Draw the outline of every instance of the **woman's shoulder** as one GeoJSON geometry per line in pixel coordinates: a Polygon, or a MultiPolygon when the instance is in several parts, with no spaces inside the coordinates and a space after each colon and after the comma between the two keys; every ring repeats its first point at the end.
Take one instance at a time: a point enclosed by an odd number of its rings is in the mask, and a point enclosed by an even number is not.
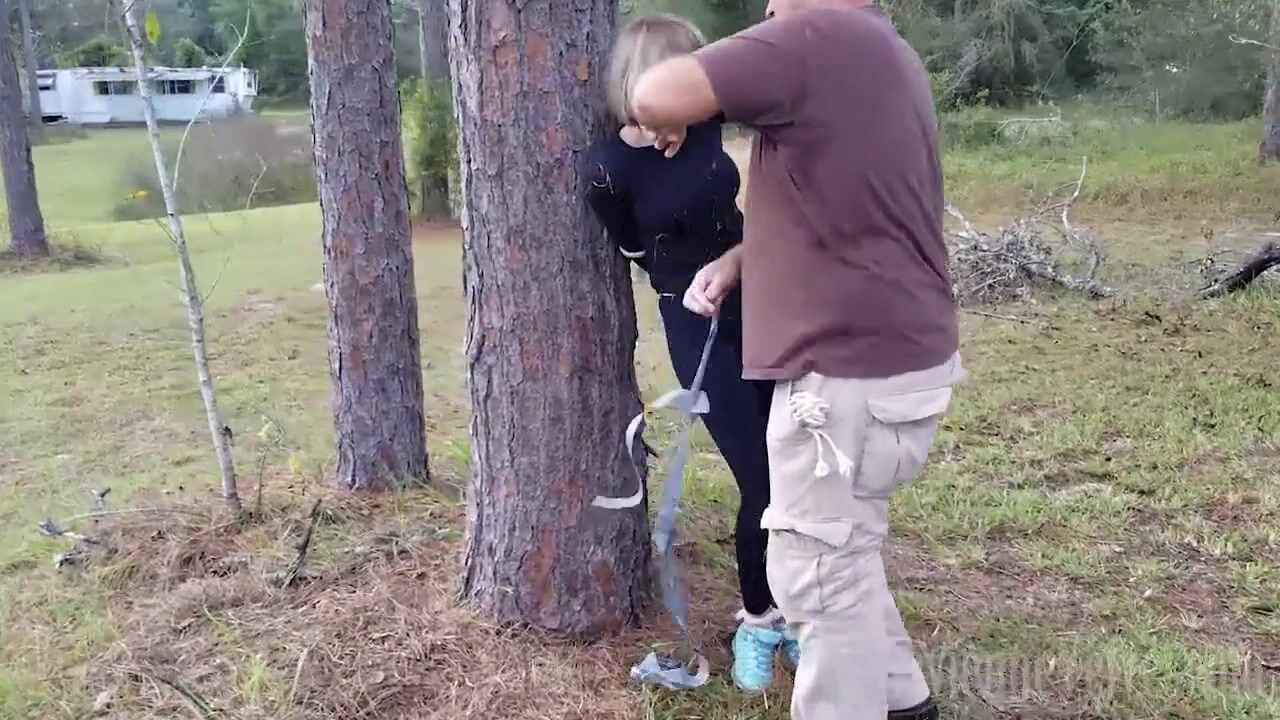
{"type": "Polygon", "coordinates": [[[627,163],[629,147],[616,134],[600,139],[588,146],[585,155],[586,166],[585,170],[589,175],[604,174],[617,174],[622,172],[627,163]]]}

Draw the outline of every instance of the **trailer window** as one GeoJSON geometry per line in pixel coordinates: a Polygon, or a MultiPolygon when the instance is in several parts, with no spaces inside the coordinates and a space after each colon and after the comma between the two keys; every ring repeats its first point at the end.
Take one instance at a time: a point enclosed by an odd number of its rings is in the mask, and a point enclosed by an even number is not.
{"type": "Polygon", "coordinates": [[[188,95],[194,93],[194,81],[187,79],[179,80],[161,80],[156,82],[156,90],[159,95],[188,95]]]}
{"type": "Polygon", "coordinates": [[[125,95],[131,95],[135,93],[136,84],[135,81],[95,81],[94,86],[95,94],[102,96],[125,95]]]}
{"type": "Polygon", "coordinates": [[[55,89],[56,85],[56,76],[50,76],[46,77],[37,77],[37,86],[40,91],[51,91],[55,89]]]}
{"type": "Polygon", "coordinates": [[[226,93],[226,80],[225,76],[218,75],[220,76],[215,77],[212,84],[210,93],[219,94],[226,93]]]}

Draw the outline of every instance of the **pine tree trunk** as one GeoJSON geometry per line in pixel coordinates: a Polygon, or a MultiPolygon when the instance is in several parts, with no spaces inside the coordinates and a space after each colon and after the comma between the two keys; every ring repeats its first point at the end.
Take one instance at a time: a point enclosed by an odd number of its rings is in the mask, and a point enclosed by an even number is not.
{"type": "MultiPolygon", "coordinates": [[[[0,26],[0,169],[3,173],[12,251],[17,255],[28,257],[48,256],[49,249],[37,192],[28,126],[24,112],[21,87],[8,26],[0,26]]],[[[9,17],[9,5],[7,0],[0,0],[0,17],[9,17]]]]}
{"type": "Polygon", "coordinates": [[[419,40],[423,79],[429,82],[449,83],[450,73],[448,55],[448,0],[417,0],[420,17],[419,30],[419,40]]]}
{"type": "Polygon", "coordinates": [[[647,520],[643,510],[609,511],[589,507],[596,494],[628,495],[635,487],[634,462],[622,446],[626,424],[640,408],[634,368],[635,312],[626,269],[618,253],[605,242],[583,199],[582,150],[603,131],[600,78],[617,15],[617,0],[451,0],[455,100],[460,136],[466,297],[470,313],[466,349],[472,410],[472,472],[462,594],[465,601],[502,623],[529,624],[583,639],[609,634],[637,621],[649,589],[647,520]]]}
{"type": "Polygon", "coordinates": [[[41,106],[37,72],[38,70],[34,46],[34,30],[32,25],[30,5],[31,0],[18,0],[20,11],[20,25],[23,42],[24,62],[27,81],[28,103],[28,113],[31,119],[31,136],[37,143],[43,136],[43,115],[41,106]]]}
{"type": "Polygon", "coordinates": [[[428,479],[417,303],[414,282],[409,210],[400,128],[400,115],[389,0],[305,0],[305,11],[317,180],[323,220],[324,276],[329,308],[329,356],[337,446],[337,484],[346,489],[384,490],[405,482],[428,479]]]}
{"type": "MultiPolygon", "coordinates": [[[[450,75],[448,56],[448,15],[447,0],[417,0],[419,12],[419,44],[423,81],[431,87],[431,92],[445,92],[449,89],[450,75]]],[[[420,185],[421,213],[425,220],[442,222],[453,220],[448,173],[429,172],[424,169],[420,173],[420,185]]]]}
{"type": "Polygon", "coordinates": [[[1267,71],[1266,92],[1264,106],[1264,127],[1263,136],[1260,146],[1260,154],[1263,161],[1280,161],[1280,0],[1276,0],[1272,7],[1269,40],[1270,47],[1266,51],[1268,60],[1267,71]]]}

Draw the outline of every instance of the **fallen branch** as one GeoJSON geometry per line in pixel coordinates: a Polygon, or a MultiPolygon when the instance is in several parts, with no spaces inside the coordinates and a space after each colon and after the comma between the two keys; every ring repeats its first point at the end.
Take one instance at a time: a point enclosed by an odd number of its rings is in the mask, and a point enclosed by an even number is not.
{"type": "Polygon", "coordinates": [[[320,516],[321,501],[317,499],[312,507],[307,528],[303,536],[296,546],[297,554],[294,561],[278,582],[279,586],[284,588],[293,587],[303,576],[303,569],[308,551],[320,516]]]}
{"type": "Polygon", "coordinates": [[[1233,270],[1222,273],[1199,290],[1200,297],[1205,299],[1218,297],[1236,292],[1248,287],[1261,276],[1273,267],[1280,266],[1280,243],[1268,243],[1239,265],[1233,270]]]}
{"type": "Polygon", "coordinates": [[[81,520],[136,514],[182,514],[200,517],[204,517],[203,513],[179,507],[154,507],[150,508],[132,508],[113,510],[95,510],[91,512],[69,517],[63,520],[61,524],[67,524],[81,520]]]}
{"type": "Polygon", "coordinates": [[[196,720],[212,720],[229,717],[226,712],[214,706],[195,691],[176,679],[143,671],[138,673],[168,688],[180,696],[187,709],[196,720]]]}
{"type": "Polygon", "coordinates": [[[981,317],[1030,325],[1037,326],[1050,327],[1049,323],[1042,320],[1025,318],[1009,315],[1004,315],[968,308],[962,308],[962,312],[981,317]]]}
{"type": "Polygon", "coordinates": [[[47,518],[37,526],[39,531],[43,534],[49,537],[64,537],[74,541],[92,545],[102,545],[101,541],[93,537],[81,534],[69,529],[65,528],[51,519],[47,518]]]}
{"type": "Polygon", "coordinates": [[[1233,34],[1228,39],[1233,43],[1243,45],[1249,45],[1259,47],[1276,52],[1280,52],[1280,47],[1262,41],[1233,34]]]}

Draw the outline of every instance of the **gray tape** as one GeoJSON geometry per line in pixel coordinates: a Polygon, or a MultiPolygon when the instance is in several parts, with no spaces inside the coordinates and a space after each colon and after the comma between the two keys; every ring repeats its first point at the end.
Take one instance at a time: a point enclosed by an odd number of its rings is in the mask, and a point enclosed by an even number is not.
{"type": "MultiPolygon", "coordinates": [[[[675,538],[675,521],[683,488],[684,470],[689,454],[689,436],[697,416],[710,410],[708,398],[701,388],[718,328],[718,317],[713,317],[693,383],[689,389],[672,391],[653,404],[655,408],[673,407],[685,415],[685,422],[668,461],[661,499],[653,532],[663,603],[680,629],[685,652],[690,658],[689,663],[681,663],[669,657],[652,653],[641,663],[632,669],[631,678],[647,684],[655,684],[672,689],[692,689],[704,685],[709,675],[709,663],[697,649],[688,625],[688,600],[682,580],[678,561],[673,550],[675,538]]],[[[593,506],[609,509],[624,509],[638,506],[643,498],[644,483],[636,467],[638,488],[633,495],[622,498],[597,497],[592,501],[593,506]]],[[[635,457],[635,444],[643,417],[642,413],[632,420],[627,429],[625,446],[630,457],[635,457]]]]}
{"type": "Polygon", "coordinates": [[[651,652],[642,662],[632,667],[630,674],[631,679],[644,684],[657,685],[673,690],[695,689],[705,684],[709,677],[709,662],[699,654],[695,659],[694,667],[682,664],[667,656],[651,652]]]}

